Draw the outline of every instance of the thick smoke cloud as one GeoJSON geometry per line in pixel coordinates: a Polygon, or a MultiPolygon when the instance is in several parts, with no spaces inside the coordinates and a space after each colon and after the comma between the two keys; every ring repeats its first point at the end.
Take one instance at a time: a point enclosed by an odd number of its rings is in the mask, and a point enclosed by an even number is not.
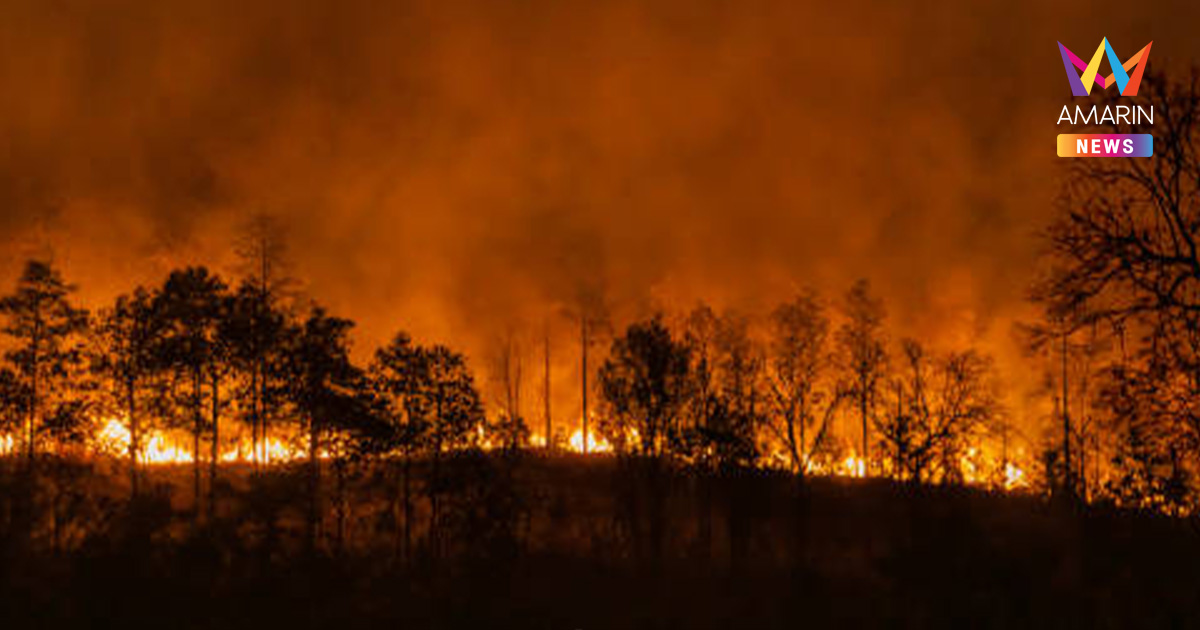
{"type": "MultiPolygon", "coordinates": [[[[251,212],[275,213],[287,222],[295,270],[313,296],[359,321],[359,347],[367,351],[399,328],[467,348],[483,362],[495,337],[510,329],[540,331],[548,319],[560,346],[574,334],[566,315],[585,301],[603,298],[618,319],[703,300],[758,311],[810,284],[833,296],[857,277],[868,277],[886,298],[899,331],[982,345],[1014,364],[1009,324],[1029,312],[1023,298],[1037,258],[1036,232],[1052,210],[1058,167],[1052,150],[1057,112],[1068,95],[1054,41],[1087,51],[1106,34],[1125,55],[1152,39],[1158,68],[1198,58],[1193,2],[1129,5],[1005,3],[990,7],[929,3],[665,2],[95,2],[0,2],[0,272],[11,278],[23,256],[51,252],[93,303],[161,275],[173,265],[202,262],[229,272],[235,229],[251,212]]],[[[573,350],[559,347],[560,387],[573,385],[573,350]]]]}

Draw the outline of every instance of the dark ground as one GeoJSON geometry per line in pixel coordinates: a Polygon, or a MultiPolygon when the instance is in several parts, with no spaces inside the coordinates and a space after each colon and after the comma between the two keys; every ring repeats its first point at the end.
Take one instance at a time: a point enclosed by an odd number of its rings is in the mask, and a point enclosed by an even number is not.
{"type": "Polygon", "coordinates": [[[339,520],[336,475],[326,470],[321,534],[315,552],[306,543],[303,468],[254,477],[245,470],[223,470],[216,518],[191,513],[190,468],[152,470],[152,493],[130,506],[119,474],[104,465],[81,466],[69,473],[46,471],[33,500],[23,501],[22,478],[5,475],[0,537],[0,628],[290,628],[294,627],[521,628],[1030,627],[1079,628],[1200,627],[1200,532],[1192,521],[1056,504],[1030,496],[1005,496],[961,488],[913,488],[877,481],[813,480],[802,486],[787,477],[765,474],[699,475],[601,459],[475,456],[441,464],[438,488],[439,527],[431,532],[427,465],[416,466],[413,477],[414,524],[407,560],[396,509],[401,466],[346,471],[339,520]]]}

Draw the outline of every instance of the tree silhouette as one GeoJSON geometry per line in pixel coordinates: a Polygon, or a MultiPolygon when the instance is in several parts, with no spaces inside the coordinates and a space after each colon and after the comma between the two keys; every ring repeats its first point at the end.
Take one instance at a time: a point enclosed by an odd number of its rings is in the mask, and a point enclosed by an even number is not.
{"type": "Polygon", "coordinates": [[[762,392],[765,358],[763,349],[751,335],[750,323],[746,317],[730,312],[718,319],[713,342],[714,383],[717,395],[709,423],[703,429],[703,448],[712,454],[718,466],[726,470],[744,469],[755,465],[758,459],[757,438],[759,430],[764,426],[767,404],[762,392]]]}
{"type": "MultiPolygon", "coordinates": [[[[1067,334],[1089,326],[1118,341],[1122,352],[1099,370],[1103,378],[1126,380],[1125,391],[1143,396],[1141,404],[1122,408],[1139,410],[1139,418],[1110,418],[1110,425],[1161,423],[1160,431],[1175,437],[1166,443],[1185,449],[1193,459],[1200,453],[1200,183],[1200,76],[1194,70],[1189,78],[1177,82],[1162,75],[1147,75],[1137,101],[1154,106],[1155,124],[1134,125],[1119,119],[1114,125],[1082,131],[1154,134],[1155,156],[1152,160],[1106,159],[1074,161],[1060,199],[1060,212],[1046,234],[1050,248],[1044,276],[1033,289],[1033,298],[1045,307],[1047,321],[1055,323],[1066,345],[1067,334]]],[[[1064,445],[1073,440],[1063,400],[1064,445]]]]}
{"type": "Polygon", "coordinates": [[[290,332],[287,355],[288,398],[307,437],[308,472],[309,482],[308,543],[315,549],[321,536],[321,461],[327,457],[332,461],[336,475],[334,503],[338,515],[334,535],[336,547],[340,550],[344,536],[345,505],[343,495],[347,465],[359,459],[383,451],[393,442],[392,431],[373,395],[365,374],[351,360],[348,334],[354,324],[350,320],[331,316],[321,307],[313,305],[306,318],[290,332]]]}
{"type": "Polygon", "coordinates": [[[605,431],[612,442],[623,450],[630,447],[638,455],[657,459],[663,454],[669,430],[683,411],[687,399],[690,355],[690,350],[683,341],[675,339],[659,316],[648,321],[633,324],[613,342],[610,355],[600,368],[599,378],[602,395],[610,414],[605,431]]]}
{"type": "Polygon", "coordinates": [[[440,537],[442,516],[440,500],[446,480],[444,476],[443,461],[450,449],[461,449],[475,442],[478,430],[483,427],[485,420],[482,403],[472,375],[463,356],[442,345],[436,345],[425,351],[425,376],[422,391],[426,400],[425,407],[430,414],[430,447],[432,462],[430,483],[427,489],[431,507],[431,523],[432,547],[435,555],[440,555],[443,542],[440,537]]]}
{"type": "Polygon", "coordinates": [[[886,347],[882,335],[882,325],[886,312],[881,301],[872,295],[869,283],[865,280],[859,280],[846,293],[843,304],[845,320],[837,335],[843,369],[847,382],[847,389],[859,411],[861,430],[860,455],[866,468],[871,467],[870,450],[870,428],[873,422],[879,386],[885,374],[887,363],[886,347]]]}
{"type": "Polygon", "coordinates": [[[415,345],[406,333],[396,333],[391,342],[377,350],[369,372],[372,385],[383,405],[383,411],[394,427],[392,434],[395,440],[391,449],[400,453],[402,460],[399,492],[394,492],[392,508],[395,522],[403,522],[402,529],[397,529],[401,543],[394,546],[402,550],[405,562],[411,561],[413,529],[412,478],[413,459],[427,441],[430,425],[428,402],[422,394],[428,389],[425,381],[428,375],[424,351],[415,345]],[[398,498],[400,505],[395,505],[398,498]]]}
{"type": "Polygon", "coordinates": [[[1191,472],[1182,460],[1183,450],[1177,442],[1178,432],[1168,423],[1155,416],[1154,391],[1135,389],[1148,385],[1143,379],[1130,378],[1120,373],[1127,367],[1117,364],[1100,373],[1101,388],[1096,401],[1096,408],[1107,410],[1105,427],[1116,443],[1109,463],[1113,471],[1101,488],[1106,498],[1123,507],[1182,515],[1194,502],[1191,472]]]}
{"type": "Polygon", "coordinates": [[[81,420],[72,410],[76,402],[69,395],[72,379],[82,363],[83,355],[80,336],[87,328],[87,312],[73,305],[70,298],[76,287],[66,283],[50,263],[34,260],[27,263],[13,294],[0,299],[0,314],[6,318],[2,331],[14,342],[4,356],[13,367],[27,401],[22,406],[25,416],[23,436],[27,461],[31,466],[35,460],[39,429],[48,421],[55,421],[62,433],[69,429],[69,424],[81,420]]]}
{"type": "Polygon", "coordinates": [[[289,371],[289,398],[295,409],[307,437],[309,480],[308,542],[315,550],[320,536],[320,508],[321,460],[331,434],[339,428],[347,413],[356,403],[357,388],[360,383],[360,374],[350,361],[347,334],[353,324],[348,320],[329,316],[321,307],[313,307],[306,319],[300,323],[291,335],[288,351],[289,371]]]}
{"type": "Polygon", "coordinates": [[[257,469],[266,459],[267,451],[264,447],[272,421],[281,417],[285,398],[284,369],[287,331],[290,324],[290,315],[280,307],[270,293],[263,293],[261,286],[255,283],[246,282],[241,284],[229,300],[227,312],[221,323],[221,338],[225,341],[232,370],[236,372],[240,420],[250,426],[252,458],[257,469]]]}
{"type": "Polygon", "coordinates": [[[282,366],[283,335],[288,317],[287,303],[297,282],[288,273],[286,236],[283,224],[271,214],[260,213],[253,216],[244,224],[235,248],[244,280],[238,288],[230,325],[230,337],[234,342],[233,350],[237,368],[243,375],[241,390],[248,403],[244,405],[243,417],[251,426],[253,456],[256,467],[265,461],[269,451],[265,448],[271,423],[278,417],[283,401],[284,386],[281,382],[282,366]]]}
{"type": "Polygon", "coordinates": [[[141,399],[159,371],[155,352],[161,342],[163,320],[156,315],[153,295],[140,286],[130,294],[119,296],[113,306],[100,312],[94,331],[98,343],[93,353],[92,367],[111,384],[108,399],[112,402],[111,407],[119,409],[128,422],[130,437],[128,449],[131,496],[137,497],[139,490],[139,459],[142,447],[143,424],[143,412],[152,411],[141,399]]]}
{"type": "Polygon", "coordinates": [[[768,381],[775,412],[769,425],[775,435],[785,446],[793,472],[801,475],[805,473],[809,455],[808,428],[819,423],[818,440],[824,435],[842,397],[836,383],[830,381],[826,372],[833,362],[827,344],[830,324],[823,306],[814,292],[808,291],[776,308],[771,317],[768,368],[768,381]]]}
{"type": "Polygon", "coordinates": [[[754,465],[757,459],[757,433],[764,421],[767,405],[762,390],[764,356],[758,341],[751,338],[749,321],[745,317],[730,313],[717,317],[707,305],[702,305],[687,315],[680,341],[687,349],[688,372],[682,410],[665,428],[666,438],[674,453],[704,466],[735,468],[754,465]]]}
{"type": "Polygon", "coordinates": [[[201,508],[201,441],[205,435],[210,435],[210,487],[218,464],[217,443],[221,410],[220,388],[222,375],[226,372],[226,344],[220,335],[220,324],[227,312],[228,302],[225,283],[202,266],[172,271],[157,296],[156,307],[164,328],[157,352],[160,361],[173,372],[173,390],[176,394],[177,406],[174,416],[176,423],[187,429],[192,435],[193,490],[196,510],[201,508]]]}
{"type": "Polygon", "coordinates": [[[1127,426],[1124,432],[1118,436],[1117,449],[1112,462],[1117,473],[1107,483],[1106,490],[1117,503],[1124,507],[1182,516],[1192,500],[1191,475],[1181,460],[1178,445],[1162,442],[1163,436],[1154,434],[1153,424],[1134,423],[1127,426]]]}
{"type": "Polygon", "coordinates": [[[717,358],[716,337],[719,323],[716,315],[708,305],[702,304],[688,313],[683,322],[683,340],[689,349],[689,390],[686,395],[685,409],[682,413],[686,421],[680,423],[681,454],[694,461],[706,464],[702,435],[704,429],[712,424],[716,410],[718,391],[715,374],[717,358]]]}
{"type": "Polygon", "coordinates": [[[0,454],[9,455],[9,449],[17,449],[17,444],[10,441],[14,435],[19,435],[27,418],[27,414],[25,410],[30,398],[24,384],[15,371],[7,366],[0,366],[0,435],[4,441],[0,446],[0,454]]]}
{"type": "Polygon", "coordinates": [[[502,336],[495,361],[498,375],[498,381],[504,391],[503,395],[504,411],[495,426],[496,433],[499,437],[501,443],[506,449],[515,450],[523,446],[528,442],[529,430],[521,410],[521,395],[523,387],[523,362],[521,338],[510,328],[502,336]]]}
{"type": "Polygon", "coordinates": [[[901,480],[928,481],[935,471],[942,482],[963,482],[961,462],[970,444],[978,440],[1000,416],[1001,411],[992,374],[992,361],[972,350],[948,353],[943,356],[930,357],[921,344],[913,340],[904,340],[903,345],[903,374],[894,385],[895,405],[882,413],[877,425],[882,453],[894,477],[901,480]]]}

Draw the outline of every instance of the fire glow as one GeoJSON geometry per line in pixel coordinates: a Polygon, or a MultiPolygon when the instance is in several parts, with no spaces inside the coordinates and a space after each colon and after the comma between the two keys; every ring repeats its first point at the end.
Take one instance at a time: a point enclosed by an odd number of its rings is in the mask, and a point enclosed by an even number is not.
{"type": "MultiPolygon", "coordinates": [[[[995,487],[1007,491],[1027,490],[1030,486],[1023,468],[1011,461],[1003,463],[1003,472],[998,475],[989,472],[1002,466],[976,449],[971,449],[960,460],[964,484],[995,487]]],[[[190,436],[185,433],[151,429],[143,432],[138,454],[138,464],[150,466],[183,465],[196,463],[190,436]]],[[[854,451],[841,459],[824,463],[809,459],[804,467],[806,474],[819,477],[862,479],[887,475],[882,471],[876,470],[854,451]]],[[[126,420],[111,417],[103,422],[91,441],[94,453],[117,459],[128,458],[132,436],[126,420]]],[[[279,435],[266,438],[257,445],[257,461],[271,466],[304,461],[309,457],[307,450],[292,445],[296,436],[279,435]]],[[[613,456],[617,451],[611,441],[589,429],[585,443],[583,429],[576,428],[565,441],[553,445],[566,453],[602,457],[613,456]]],[[[237,438],[220,451],[219,461],[223,466],[256,462],[255,446],[245,439],[237,438]]],[[[0,455],[15,455],[20,445],[18,437],[11,434],[0,435],[0,455]]],[[[485,450],[497,449],[499,442],[481,426],[478,430],[476,444],[485,450]]],[[[781,452],[776,452],[763,463],[769,467],[786,469],[786,456],[781,452]]],[[[546,449],[546,438],[541,432],[529,435],[529,447],[546,449]]],[[[208,461],[208,451],[202,443],[200,461],[208,461]]],[[[317,456],[326,460],[332,455],[323,449],[317,456]]]]}
{"type": "MultiPolygon", "coordinates": [[[[183,435],[175,435],[159,430],[151,430],[144,433],[138,451],[138,462],[145,465],[174,464],[189,464],[195,461],[193,450],[187,443],[190,438],[183,435]]],[[[108,419],[96,435],[95,442],[99,451],[114,457],[128,457],[131,441],[131,434],[126,422],[118,419],[108,419]]],[[[286,463],[305,459],[309,456],[306,451],[289,446],[285,441],[275,437],[269,437],[258,444],[258,460],[268,463],[286,463]]],[[[254,460],[254,446],[239,439],[236,444],[221,451],[220,462],[227,464],[250,462],[254,460]]],[[[328,457],[328,453],[322,453],[322,457],[328,457]]]]}

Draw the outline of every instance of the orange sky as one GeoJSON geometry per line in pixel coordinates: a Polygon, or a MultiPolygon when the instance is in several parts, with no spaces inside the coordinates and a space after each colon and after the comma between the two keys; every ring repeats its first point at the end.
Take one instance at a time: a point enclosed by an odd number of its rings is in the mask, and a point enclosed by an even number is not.
{"type": "Polygon", "coordinates": [[[562,310],[585,296],[602,296],[620,320],[698,301],[760,313],[804,285],[837,295],[856,277],[868,277],[887,299],[897,333],[984,346],[997,355],[1011,378],[1021,378],[1010,324],[1030,312],[1023,298],[1035,268],[1038,230],[1052,212],[1059,166],[1053,150],[1057,113],[1070,96],[1055,42],[1088,52],[1104,35],[1125,55],[1154,39],[1151,70],[1200,58],[1196,3],[1013,3],[968,8],[966,3],[824,2],[509,2],[19,2],[0,0],[0,241],[0,277],[12,278],[22,257],[50,251],[94,304],[137,282],[155,282],[172,265],[203,262],[228,271],[233,228],[250,212],[273,212],[287,221],[295,270],[310,294],[359,322],[358,345],[366,350],[398,328],[463,347],[483,364],[493,341],[508,328],[538,331],[549,316],[559,342],[560,389],[573,388],[575,352],[562,310]]]}

